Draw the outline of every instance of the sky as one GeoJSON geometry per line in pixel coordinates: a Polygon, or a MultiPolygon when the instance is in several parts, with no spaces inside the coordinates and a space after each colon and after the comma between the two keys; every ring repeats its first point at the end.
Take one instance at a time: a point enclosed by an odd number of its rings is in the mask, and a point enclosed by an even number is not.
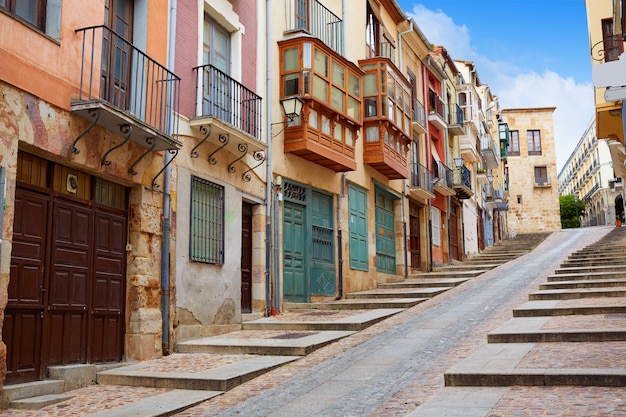
{"type": "Polygon", "coordinates": [[[591,77],[591,63],[585,4],[585,0],[396,0],[408,16],[413,18],[430,43],[444,46],[453,59],[475,62],[481,83],[489,85],[492,93],[498,96],[501,108],[557,107],[553,115],[557,166],[557,174],[561,170],[594,116],[594,92],[591,77]]]}

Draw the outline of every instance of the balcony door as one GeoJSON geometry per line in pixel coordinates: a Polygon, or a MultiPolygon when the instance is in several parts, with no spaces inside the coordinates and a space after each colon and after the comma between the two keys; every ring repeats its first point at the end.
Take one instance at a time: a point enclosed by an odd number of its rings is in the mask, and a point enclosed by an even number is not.
{"type": "Polygon", "coordinates": [[[133,18],[134,0],[105,0],[105,26],[110,30],[103,30],[103,42],[101,78],[101,97],[115,106],[123,110],[130,110],[130,86],[132,51],[133,18]]]}
{"type": "Polygon", "coordinates": [[[231,59],[230,54],[231,47],[230,40],[230,33],[210,17],[205,14],[203,37],[203,65],[211,65],[204,71],[203,90],[203,115],[210,115],[229,122],[232,106],[231,101],[232,95],[231,91],[230,62],[231,59]]]}

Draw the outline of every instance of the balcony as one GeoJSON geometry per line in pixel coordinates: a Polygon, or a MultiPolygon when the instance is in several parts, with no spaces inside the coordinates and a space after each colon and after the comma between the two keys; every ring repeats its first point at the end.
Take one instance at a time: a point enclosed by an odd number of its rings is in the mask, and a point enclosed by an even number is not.
{"type": "Polygon", "coordinates": [[[290,121],[284,130],[284,152],[295,155],[337,172],[356,170],[355,145],[360,129],[363,124],[362,87],[363,72],[354,64],[336,53],[319,39],[308,36],[301,36],[279,41],[281,93],[279,98],[297,96],[303,100],[302,116],[290,121]]]}
{"type": "Polygon", "coordinates": [[[471,184],[471,172],[464,166],[462,166],[453,170],[453,180],[452,187],[455,191],[458,199],[467,199],[473,196],[471,184]]]}
{"type": "Polygon", "coordinates": [[[495,198],[495,192],[492,183],[482,184],[482,187],[483,207],[486,209],[492,209],[490,210],[496,209],[497,206],[495,198]]]}
{"type": "Polygon", "coordinates": [[[109,154],[131,141],[147,149],[129,168],[129,173],[136,175],[134,168],[141,159],[151,152],[166,150],[176,152],[183,144],[177,139],[180,86],[180,78],[168,70],[107,27],[100,25],[75,30],[82,37],[81,76],[78,99],[71,101],[71,112],[91,121],[90,126],[76,138],[72,145],[71,151],[76,154],[80,152],[76,145],[90,129],[97,125],[123,136],[123,142],[115,146],[105,153],[101,161],[104,166],[109,164],[109,154]]]}
{"type": "Polygon", "coordinates": [[[464,117],[463,112],[461,108],[458,104],[451,104],[451,108],[449,113],[448,130],[451,135],[464,135],[466,132],[464,124],[464,117]]]}
{"type": "Polygon", "coordinates": [[[481,184],[489,182],[488,181],[487,170],[485,169],[483,164],[482,163],[478,163],[477,165],[476,163],[476,178],[477,182],[481,184]]]}
{"type": "Polygon", "coordinates": [[[424,202],[427,200],[435,198],[433,183],[433,174],[424,166],[416,162],[411,162],[410,173],[409,195],[414,198],[424,202]]]}
{"type": "Polygon", "coordinates": [[[461,155],[465,161],[477,163],[482,162],[482,158],[480,153],[478,150],[476,137],[472,134],[468,132],[469,133],[459,136],[459,146],[461,155]]]}
{"type": "Polygon", "coordinates": [[[193,68],[196,74],[196,88],[198,92],[196,108],[200,113],[190,119],[190,124],[196,137],[200,139],[191,152],[191,157],[199,157],[198,150],[204,142],[211,143],[217,147],[209,156],[209,162],[214,165],[223,154],[217,154],[223,149],[236,157],[229,166],[230,173],[235,172],[233,163],[248,155],[252,157],[251,164],[255,161],[264,161],[267,145],[262,140],[262,101],[260,97],[227,74],[211,65],[204,65],[193,68]]]}
{"type": "Polygon", "coordinates": [[[410,85],[397,68],[387,58],[375,58],[359,61],[360,69],[365,73],[364,78],[363,98],[364,104],[364,134],[365,138],[363,154],[363,162],[373,167],[390,179],[400,179],[409,177],[408,164],[408,148],[411,141],[412,131],[412,99],[410,85]]]}
{"type": "Polygon", "coordinates": [[[452,196],[456,195],[456,191],[452,188],[454,181],[453,171],[442,162],[440,161],[434,161],[435,170],[434,175],[434,190],[439,193],[445,196],[452,196]]]}
{"type": "Polygon", "coordinates": [[[442,99],[432,88],[429,92],[429,113],[428,120],[436,127],[441,130],[447,129],[447,122],[446,107],[442,99]]]}
{"type": "Polygon", "coordinates": [[[498,167],[500,158],[500,150],[496,148],[495,142],[493,140],[490,135],[485,135],[481,137],[481,154],[483,158],[484,164],[485,169],[494,169],[498,167]]]}
{"type": "Polygon", "coordinates": [[[507,160],[507,149],[509,145],[509,139],[510,134],[507,122],[498,122],[498,130],[500,149],[500,156],[501,160],[507,160]]]}
{"type": "Polygon", "coordinates": [[[618,60],[620,55],[624,52],[624,41],[622,35],[618,34],[619,35],[604,35],[605,39],[594,44],[591,48],[590,52],[591,58],[595,61],[605,63],[618,60]]]}
{"type": "Polygon", "coordinates": [[[417,134],[425,134],[427,131],[425,116],[425,109],[422,103],[415,97],[413,99],[413,111],[412,115],[413,115],[412,119],[413,131],[417,134]]]}
{"type": "Polygon", "coordinates": [[[305,0],[286,0],[286,16],[287,20],[286,24],[287,32],[304,32],[317,38],[339,55],[343,55],[343,28],[344,22],[337,16],[316,0],[307,1],[305,0]]]}

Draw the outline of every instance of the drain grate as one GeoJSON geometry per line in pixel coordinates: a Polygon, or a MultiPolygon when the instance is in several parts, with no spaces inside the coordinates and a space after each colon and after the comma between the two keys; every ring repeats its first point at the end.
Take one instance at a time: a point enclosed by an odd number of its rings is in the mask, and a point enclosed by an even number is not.
{"type": "Polygon", "coordinates": [[[305,337],[310,335],[310,333],[301,332],[297,332],[295,333],[286,333],[272,337],[271,339],[295,339],[305,337]]]}

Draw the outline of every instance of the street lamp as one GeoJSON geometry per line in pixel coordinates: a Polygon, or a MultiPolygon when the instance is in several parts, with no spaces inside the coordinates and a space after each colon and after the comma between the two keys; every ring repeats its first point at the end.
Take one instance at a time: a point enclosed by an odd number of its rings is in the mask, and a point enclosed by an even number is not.
{"type": "Polygon", "coordinates": [[[304,102],[300,97],[296,96],[293,96],[281,99],[281,104],[283,111],[287,117],[290,124],[295,118],[300,116],[304,102]]]}
{"type": "Polygon", "coordinates": [[[463,165],[463,158],[461,157],[456,157],[454,159],[455,165],[458,169],[459,168],[463,165]]]}

